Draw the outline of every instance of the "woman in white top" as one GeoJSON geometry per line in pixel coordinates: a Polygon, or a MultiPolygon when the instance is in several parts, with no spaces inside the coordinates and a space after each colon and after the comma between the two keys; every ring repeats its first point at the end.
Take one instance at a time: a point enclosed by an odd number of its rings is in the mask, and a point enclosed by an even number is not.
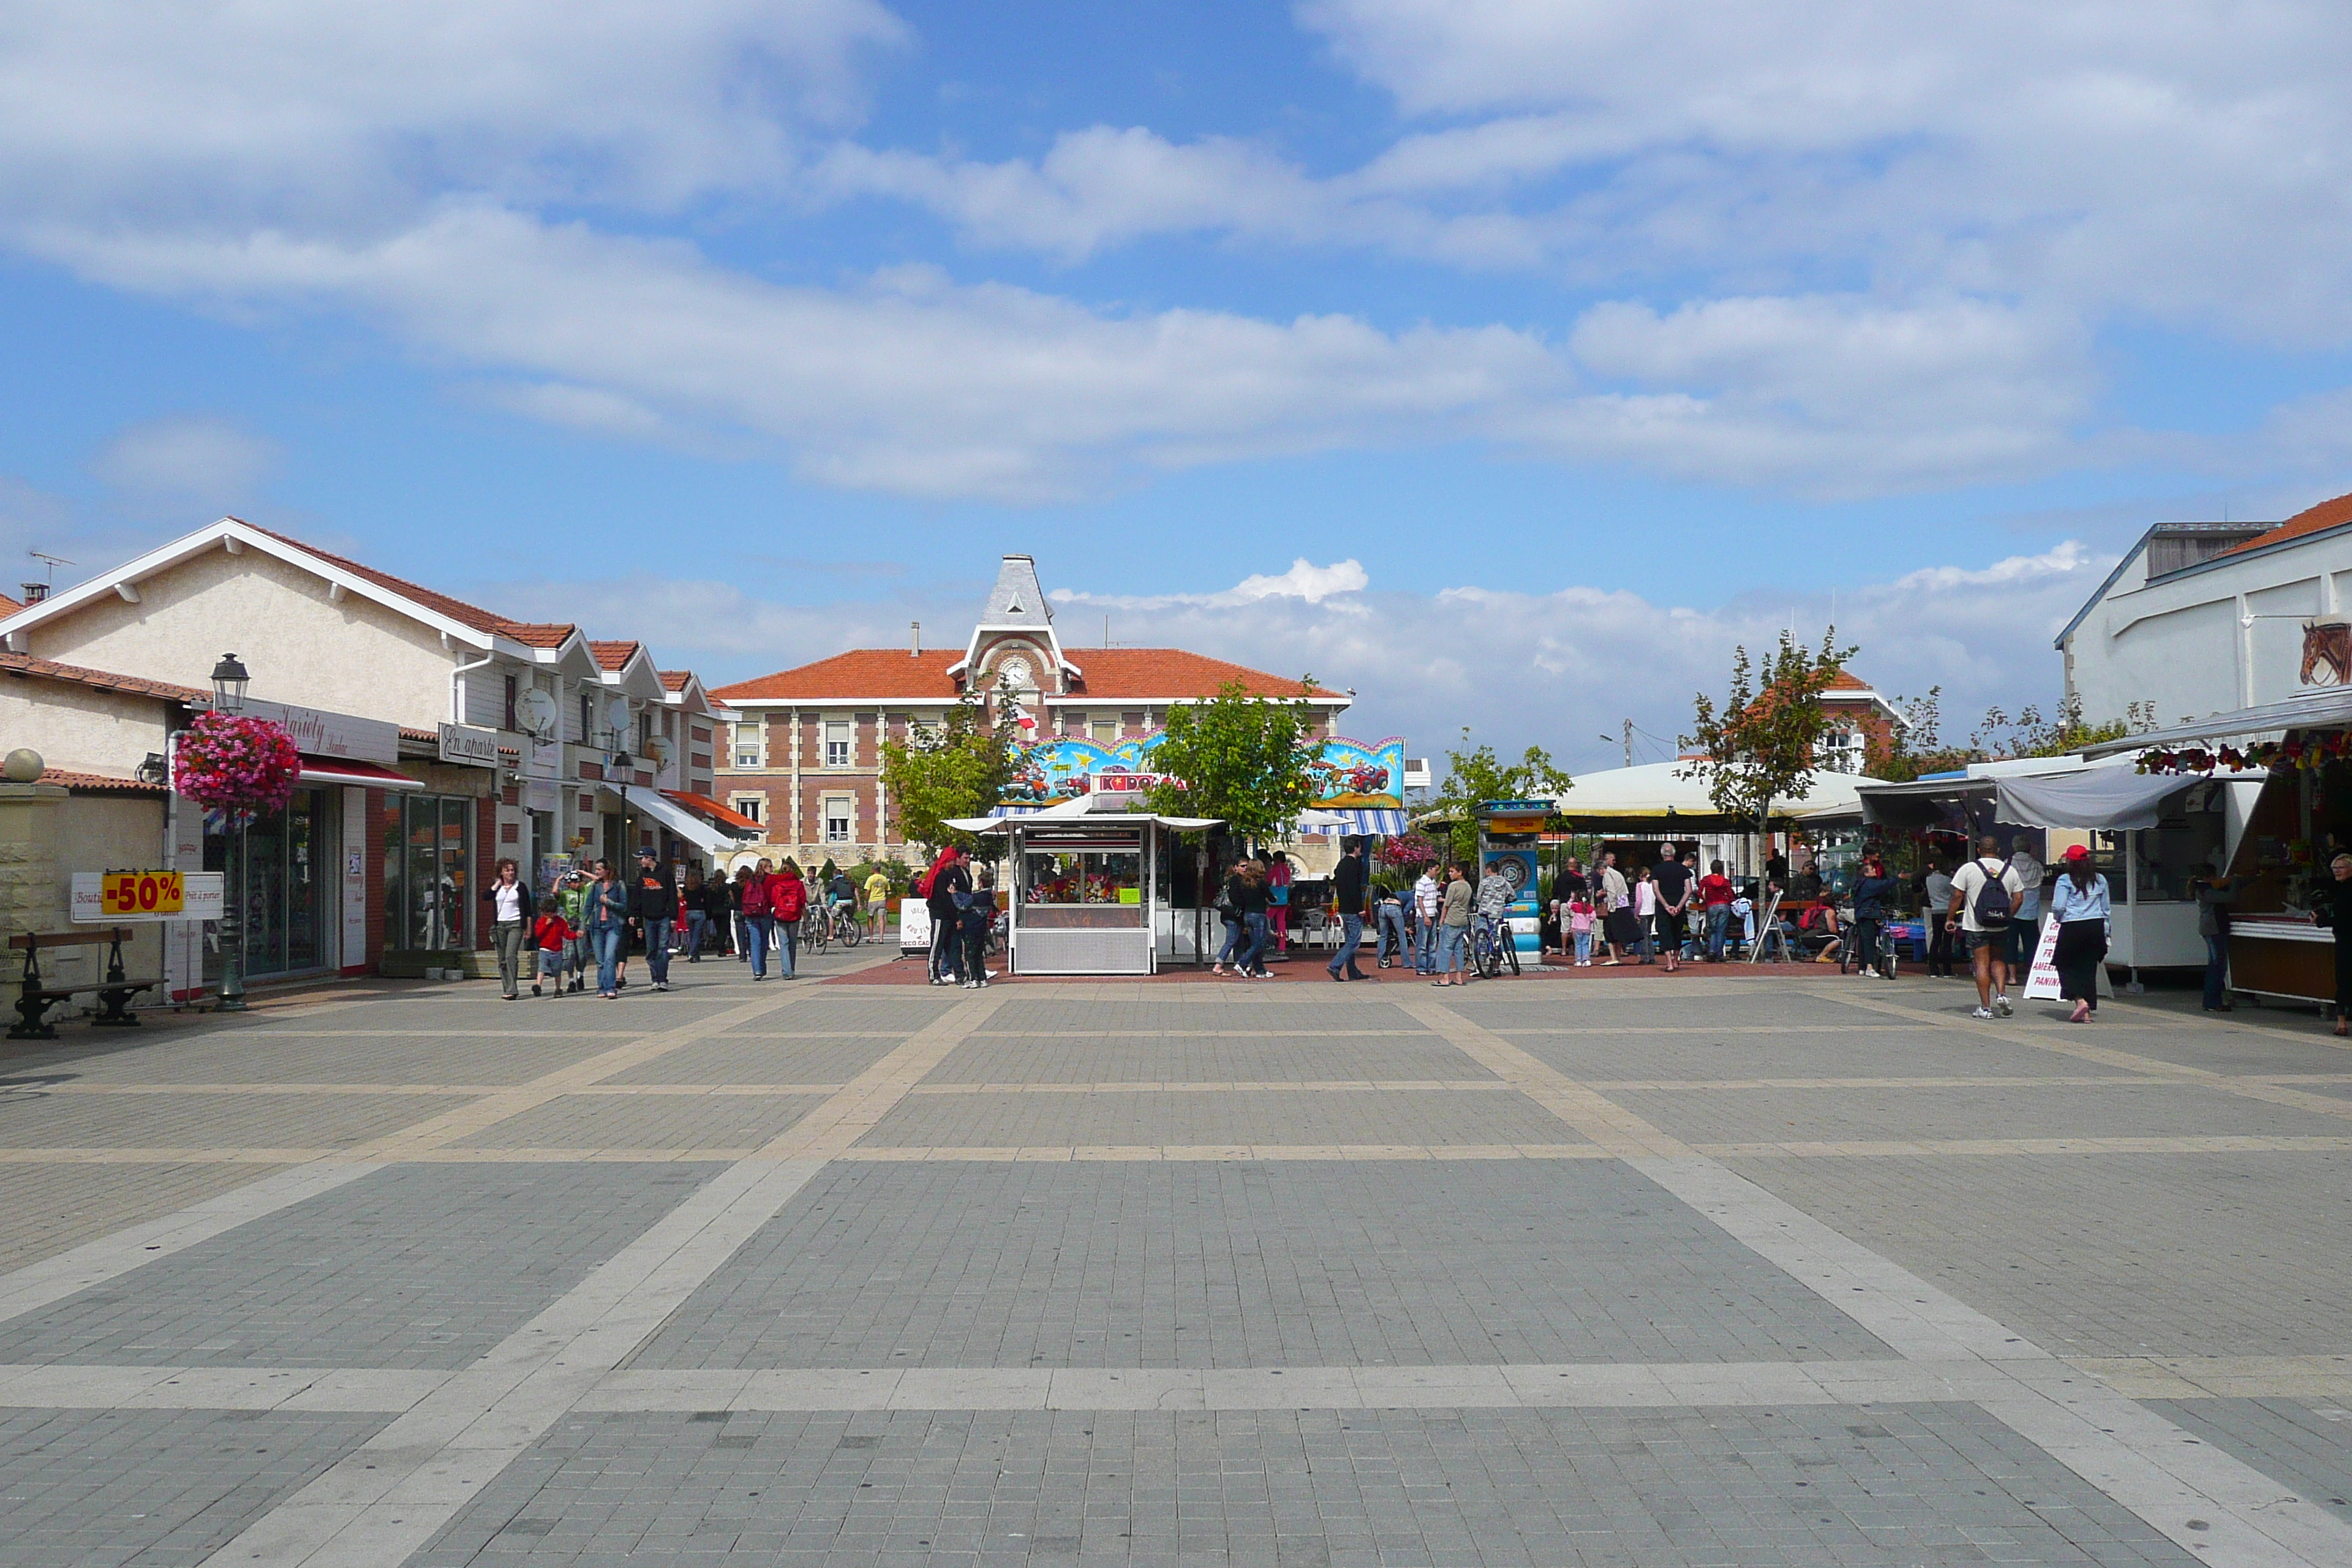
{"type": "Polygon", "coordinates": [[[2080,1024],[2095,1016],[2097,972],[2107,948],[2112,912],[2108,883],[2093,868],[2085,847],[2077,844],[2067,850],[2062,872],[2050,889],[2052,911],[2060,923],[2054,956],[2063,997],[2077,1002],[2068,1022],[2080,1024]]]}
{"type": "Polygon", "coordinates": [[[502,858],[497,863],[493,880],[484,891],[485,901],[491,905],[494,941],[498,952],[503,1000],[517,1000],[519,994],[520,963],[526,930],[529,891],[520,884],[518,861],[502,858]]]}

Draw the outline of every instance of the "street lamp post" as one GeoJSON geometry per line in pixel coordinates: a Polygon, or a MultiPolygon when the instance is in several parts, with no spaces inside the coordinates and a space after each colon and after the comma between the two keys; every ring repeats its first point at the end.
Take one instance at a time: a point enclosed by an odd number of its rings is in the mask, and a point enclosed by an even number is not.
{"type": "MultiPolygon", "coordinates": [[[[233,815],[228,890],[224,910],[223,976],[216,1007],[222,1011],[247,1011],[243,974],[247,893],[247,814],[241,811],[233,815]]],[[[212,671],[215,711],[234,715],[242,711],[250,677],[235,653],[225,654],[212,671]]]]}
{"type": "Polygon", "coordinates": [[[623,742],[623,731],[616,727],[607,729],[607,735],[615,749],[609,758],[609,767],[617,777],[617,792],[621,802],[624,843],[621,851],[622,864],[614,867],[614,876],[621,876],[633,862],[632,858],[635,846],[631,840],[627,803],[628,782],[635,763],[623,742]]]}

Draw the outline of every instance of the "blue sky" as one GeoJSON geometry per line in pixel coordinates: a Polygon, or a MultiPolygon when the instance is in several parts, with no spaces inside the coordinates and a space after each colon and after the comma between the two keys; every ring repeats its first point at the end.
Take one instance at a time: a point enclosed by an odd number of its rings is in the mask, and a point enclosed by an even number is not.
{"type": "Polygon", "coordinates": [[[884,5],[876,0],[190,5],[142,12],[30,0],[0,26],[0,545],[68,556],[62,582],[230,510],[518,614],[575,618],[725,681],[926,625],[960,634],[1003,550],[1034,552],[1076,641],[1174,642],[1357,688],[1352,730],[1438,742],[1459,727],[1591,765],[1622,717],[1671,737],[1737,642],[1839,619],[1867,677],[1900,692],[1943,685],[1947,714],[2057,695],[2051,636],[2137,530],[2168,517],[2281,517],[2352,485],[2345,80],[2352,19],[2315,5],[1906,4],[1314,0],[1294,5],[884,5]]]}

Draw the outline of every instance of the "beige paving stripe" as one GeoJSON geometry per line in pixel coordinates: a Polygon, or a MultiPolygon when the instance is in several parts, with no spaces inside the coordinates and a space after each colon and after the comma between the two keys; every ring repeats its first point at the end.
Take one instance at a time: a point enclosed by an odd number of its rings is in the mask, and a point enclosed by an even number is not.
{"type": "MultiPolygon", "coordinates": [[[[1990,1034],[1992,1037],[2152,1077],[2191,1082],[2223,1093],[2340,1118],[2352,1119],[2352,1101],[2304,1091],[2252,1078],[2242,1078],[2092,1045],[2080,1030],[2062,1035],[2055,1031],[2065,1026],[2025,1027],[2000,1020],[1984,1020],[1905,1005],[1878,996],[1839,992],[1822,993],[1850,1006],[1927,1023],[1944,1029],[1990,1034]]],[[[2079,1026],[2095,1037],[2105,1024],[2079,1026]]]]}
{"type": "Polygon", "coordinates": [[[1003,1163],[1301,1161],[1596,1159],[1617,1157],[1610,1151],[1595,1144],[1468,1144],[1448,1145],[1395,1144],[1233,1144],[1223,1145],[861,1146],[836,1154],[838,1159],[875,1163],[967,1162],[1003,1163]]]}
{"type": "Polygon", "coordinates": [[[1420,995],[1395,1004],[1507,1084],[1538,1103],[1593,1143],[1618,1158],[1685,1153],[1686,1146],[1643,1120],[1547,1065],[1533,1055],[1450,1008],[1420,995]]]}
{"type": "Polygon", "coordinates": [[[1979,1157],[2121,1154],[2179,1154],[2261,1152],[2334,1152],[2352,1149],[2352,1137],[2265,1135],[2175,1135],[2131,1137],[1755,1142],[1696,1144],[1693,1151],[1716,1158],[1863,1158],[1947,1156],[1979,1157]]]}
{"type": "Polygon", "coordinates": [[[1426,1032],[1419,1028],[1281,1029],[1278,1037],[1266,1028],[1230,1029],[1170,1027],[1158,1029],[1084,1029],[1062,1030],[1002,1029],[979,1032],[975,1037],[1026,1040],[1069,1039],[1093,1040],[1145,1038],[1241,1039],[1274,1046],[1297,1040],[1401,1037],[1421,1038],[1426,1032]]]}
{"type": "Polygon", "coordinates": [[[2352,1400],[2352,1354],[2263,1357],[2179,1358],[2149,1357],[2071,1358],[2074,1365],[2098,1376],[2120,1393],[2136,1399],[2253,1398],[2352,1400]]]}
{"type": "Polygon", "coordinates": [[[1496,1079],[1470,1080],[1139,1080],[1089,1083],[1013,1082],[922,1084],[909,1091],[917,1095],[1028,1095],[1147,1093],[1312,1092],[1346,1093],[1381,1092],[1508,1092],[1512,1086],[1496,1079]]]}
{"type": "MultiPolygon", "coordinates": [[[[2352,1525],[2009,1331],[2002,1325],[1696,1150],[1629,1152],[1627,1163],[1866,1329],[1907,1361],[1976,1360],[2008,1382],[1976,1397],[1980,1406],[2200,1560],[2229,1568],[2327,1568],[2352,1561],[2352,1525]]],[[[1672,1141],[1591,1089],[1527,1057],[1505,1073],[1494,1047],[1513,1048],[1443,1005],[1423,999],[1412,1008],[1490,1069],[1525,1083],[1528,1092],[1579,1131],[1605,1127],[1621,1147],[1672,1141]]]]}
{"type": "Polygon", "coordinates": [[[815,993],[813,984],[783,984],[778,992],[670,1028],[638,1036],[630,1042],[415,1124],[354,1150],[350,1157],[395,1161],[468,1137],[552,1100],[804,1001],[815,993]]]}
{"type": "MultiPolygon", "coordinates": [[[[836,1092],[792,1130],[726,1169],[478,1362],[439,1385],[361,1447],[264,1514],[205,1561],[214,1568],[398,1568],[514,1459],[532,1447],[792,1199],[832,1155],[863,1134],[1002,1003],[1003,995],[980,994],[960,1002],[836,1092]]],[[[756,1016],[807,992],[804,988],[734,1013],[756,1016]]]]}

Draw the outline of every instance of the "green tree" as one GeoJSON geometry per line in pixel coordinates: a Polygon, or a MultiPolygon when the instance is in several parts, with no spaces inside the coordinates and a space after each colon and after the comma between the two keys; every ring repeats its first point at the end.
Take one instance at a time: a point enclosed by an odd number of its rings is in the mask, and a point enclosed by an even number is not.
{"type": "Polygon", "coordinates": [[[2152,704],[2130,703],[2124,717],[2095,724],[2084,720],[2079,698],[2064,698],[2047,720],[2037,706],[2023,707],[2013,719],[1999,706],[1989,708],[1964,744],[1946,743],[1939,735],[1938,688],[1932,688],[1926,697],[1915,700],[1897,697],[1893,704],[1906,718],[1884,741],[1874,738],[1868,747],[1864,773],[1874,778],[1907,783],[1930,773],[1958,770],[1974,762],[2067,756],[2083,747],[2154,728],[2152,704]]]}
{"type": "Polygon", "coordinates": [[[975,837],[945,826],[949,818],[983,816],[996,804],[1013,775],[1015,762],[1011,739],[992,725],[986,706],[976,691],[966,691],[938,731],[884,743],[881,779],[893,820],[905,839],[934,848],[950,843],[968,850],[978,847],[975,837]]]}
{"type": "Polygon", "coordinates": [[[1817,651],[1808,651],[1785,632],[1759,673],[1744,645],[1736,648],[1729,693],[1720,708],[1704,692],[1696,695],[1694,732],[1683,742],[1701,753],[1685,766],[1682,776],[1703,779],[1718,811],[1751,821],[1763,833],[1774,805],[1801,800],[1808,794],[1818,745],[1828,720],[1818,700],[1855,649],[1836,647],[1832,627],[1817,651]]]}
{"type": "Polygon", "coordinates": [[[1486,801],[1553,799],[1571,787],[1571,782],[1541,748],[1530,745],[1517,763],[1504,763],[1491,744],[1470,745],[1471,731],[1464,727],[1461,748],[1447,750],[1448,772],[1439,790],[1432,798],[1432,817],[1449,824],[1448,858],[1473,861],[1476,851],[1475,807],[1486,801]]]}
{"type": "MultiPolygon", "coordinates": [[[[1183,784],[1163,784],[1150,793],[1150,806],[1163,815],[1221,818],[1230,833],[1244,840],[1263,840],[1295,817],[1316,798],[1311,774],[1313,715],[1306,701],[1257,699],[1238,681],[1227,683],[1208,701],[1175,707],[1169,715],[1164,739],[1152,755],[1152,766],[1183,784]]],[[[1301,685],[1312,690],[1316,681],[1306,676],[1301,685]]]]}

